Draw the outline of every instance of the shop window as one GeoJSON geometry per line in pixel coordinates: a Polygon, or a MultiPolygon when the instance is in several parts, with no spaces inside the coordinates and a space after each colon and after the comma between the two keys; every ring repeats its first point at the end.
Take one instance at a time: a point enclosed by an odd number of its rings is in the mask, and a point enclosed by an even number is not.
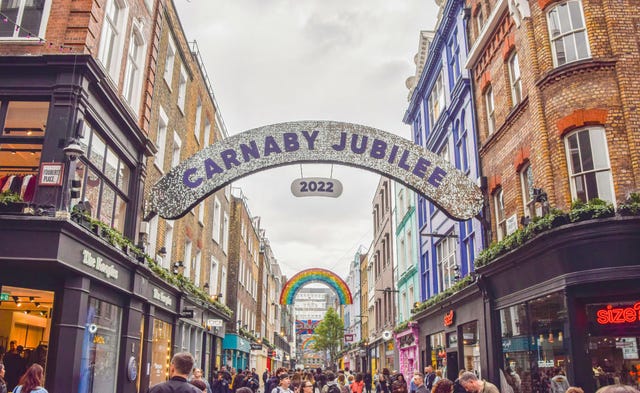
{"type": "Polygon", "coordinates": [[[638,388],[640,384],[640,360],[638,343],[640,342],[640,330],[638,326],[638,303],[634,298],[607,303],[586,304],[586,315],[588,327],[587,340],[588,356],[591,361],[594,385],[597,389],[604,386],[616,384],[629,385],[638,388]]]}
{"type": "Polygon", "coordinates": [[[573,132],[565,138],[572,199],[586,202],[594,198],[598,198],[615,204],[613,193],[613,183],[609,159],[605,132],[602,127],[593,127],[573,132]]]}
{"type": "Polygon", "coordinates": [[[547,18],[552,51],[554,64],[556,67],[564,64],[583,59],[590,58],[590,53],[589,44],[583,14],[581,1],[577,0],[571,0],[551,8],[547,14],[547,18]]]}
{"type": "Polygon", "coordinates": [[[482,377],[480,358],[480,338],[477,320],[463,325],[461,327],[463,349],[464,367],[467,371],[471,371],[480,377],[482,377]]]}
{"type": "Polygon", "coordinates": [[[522,84],[517,51],[516,53],[515,50],[509,59],[508,63],[509,79],[511,90],[512,106],[518,105],[522,100],[522,84]]]}
{"type": "Polygon", "coordinates": [[[457,121],[453,129],[454,141],[456,147],[455,158],[456,167],[462,171],[465,172],[469,171],[468,146],[468,134],[464,122],[465,118],[463,113],[460,121],[457,121]]]}
{"type": "Polygon", "coordinates": [[[34,200],[43,143],[46,131],[49,108],[49,102],[25,101],[5,101],[0,103],[0,119],[4,119],[2,126],[2,133],[0,137],[0,191],[10,191],[21,196],[27,203],[34,200]]]}
{"type": "Polygon", "coordinates": [[[439,293],[449,288],[455,284],[457,275],[459,271],[459,267],[457,263],[457,255],[456,251],[457,247],[457,239],[449,237],[446,237],[438,243],[436,247],[438,266],[438,275],[439,293]]]}
{"type": "Polygon", "coordinates": [[[79,390],[89,392],[115,392],[116,388],[120,340],[122,309],[114,305],[94,298],[90,298],[86,321],[85,335],[82,348],[82,360],[80,375],[79,390]]]}
{"type": "Polygon", "coordinates": [[[133,24],[127,56],[127,65],[125,69],[125,74],[123,88],[123,93],[124,97],[136,114],[139,112],[140,100],[142,90],[142,71],[144,67],[145,41],[140,26],[136,23],[133,24]]]}
{"type": "Polygon", "coordinates": [[[487,116],[487,120],[488,134],[491,135],[495,130],[495,107],[493,91],[491,86],[489,86],[484,94],[484,98],[487,116]]]}
{"type": "Polygon", "coordinates": [[[1,292],[5,300],[0,303],[0,351],[4,356],[3,361],[5,368],[4,378],[9,392],[18,384],[18,380],[28,366],[35,363],[39,364],[46,370],[49,339],[49,333],[51,329],[51,315],[54,305],[54,292],[8,286],[1,286],[1,292]]]}
{"type": "Polygon", "coordinates": [[[561,370],[567,374],[570,362],[569,355],[569,346],[570,338],[566,328],[568,324],[566,304],[563,293],[554,293],[530,301],[505,308],[500,310],[502,349],[504,364],[503,374],[512,377],[507,380],[516,385],[514,389],[526,393],[538,391],[548,391],[548,380],[561,370]]]}
{"type": "Polygon", "coordinates": [[[150,387],[169,379],[169,373],[172,344],[171,340],[172,334],[172,326],[171,324],[158,319],[153,319],[153,337],[151,345],[151,363],[149,379],[149,385],[150,387]]]}
{"type": "Polygon", "coordinates": [[[494,202],[495,215],[497,234],[497,239],[502,240],[506,235],[506,216],[504,202],[504,197],[502,188],[500,187],[495,191],[493,196],[494,202]]]}
{"type": "Polygon", "coordinates": [[[47,25],[51,4],[51,0],[14,0],[12,1],[4,1],[0,2],[0,11],[5,19],[5,23],[0,23],[0,39],[30,39],[39,40],[39,37],[44,37],[47,25]],[[7,21],[15,22],[15,25],[7,21]],[[15,27],[20,26],[20,28],[15,27]]]}
{"type": "Polygon", "coordinates": [[[439,332],[429,336],[430,352],[429,359],[427,359],[427,363],[424,365],[431,365],[436,370],[442,370],[446,368],[446,337],[444,332],[439,332]]]}
{"type": "Polygon", "coordinates": [[[125,226],[127,209],[129,200],[128,193],[132,174],[131,168],[112,147],[108,145],[103,137],[86,122],[84,133],[79,142],[86,152],[77,162],[75,173],[75,179],[81,181],[82,188],[78,199],[72,201],[73,204],[78,201],[89,202],[84,206],[89,208],[91,216],[122,232],[125,226]]]}
{"type": "Polygon", "coordinates": [[[128,9],[125,0],[108,0],[105,9],[105,15],[102,24],[102,28],[98,52],[98,59],[102,64],[116,84],[119,80],[120,66],[122,62],[121,56],[123,49],[128,9]]]}

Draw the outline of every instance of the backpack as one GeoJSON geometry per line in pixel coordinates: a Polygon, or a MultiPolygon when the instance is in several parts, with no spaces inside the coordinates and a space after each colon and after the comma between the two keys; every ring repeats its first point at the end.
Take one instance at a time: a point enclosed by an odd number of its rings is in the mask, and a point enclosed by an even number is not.
{"type": "Polygon", "coordinates": [[[333,384],[328,386],[327,393],[341,393],[340,387],[336,384],[333,384]]]}

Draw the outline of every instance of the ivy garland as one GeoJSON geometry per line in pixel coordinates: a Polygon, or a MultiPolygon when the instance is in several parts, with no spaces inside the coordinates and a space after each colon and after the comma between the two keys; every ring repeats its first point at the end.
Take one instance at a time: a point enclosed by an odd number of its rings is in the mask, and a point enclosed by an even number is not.
{"type": "Polygon", "coordinates": [[[190,280],[183,276],[174,274],[158,265],[152,257],[145,253],[117,230],[98,220],[91,218],[86,211],[73,210],[71,214],[73,220],[78,222],[82,221],[89,222],[93,232],[100,236],[113,246],[118,247],[126,254],[137,259],[139,261],[145,261],[152,272],[165,281],[183,290],[185,290],[229,317],[233,315],[232,310],[227,306],[216,300],[214,300],[203,290],[193,284],[190,280]]]}

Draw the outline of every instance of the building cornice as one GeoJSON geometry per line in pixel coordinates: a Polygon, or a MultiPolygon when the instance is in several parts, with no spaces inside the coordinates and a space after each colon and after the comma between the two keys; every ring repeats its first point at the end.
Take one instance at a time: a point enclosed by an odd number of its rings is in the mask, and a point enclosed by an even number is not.
{"type": "Polygon", "coordinates": [[[465,66],[466,69],[472,69],[480,57],[483,50],[490,40],[501,19],[503,13],[507,10],[508,6],[507,0],[499,0],[489,17],[469,52],[465,66]]]}

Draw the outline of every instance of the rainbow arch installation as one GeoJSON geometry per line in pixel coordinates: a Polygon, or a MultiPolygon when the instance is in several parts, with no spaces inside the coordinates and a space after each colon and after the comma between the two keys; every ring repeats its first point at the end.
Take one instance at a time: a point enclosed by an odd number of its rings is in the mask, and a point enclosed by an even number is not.
{"type": "Polygon", "coordinates": [[[341,304],[346,305],[353,303],[352,295],[346,283],[336,274],[328,270],[320,268],[312,268],[301,271],[288,280],[282,290],[279,303],[282,305],[289,305],[293,304],[297,291],[309,283],[316,282],[323,283],[335,291],[341,304]]]}
{"type": "Polygon", "coordinates": [[[311,350],[313,349],[312,344],[313,344],[317,341],[312,337],[308,337],[303,341],[301,346],[303,351],[306,350],[311,350]]]}

